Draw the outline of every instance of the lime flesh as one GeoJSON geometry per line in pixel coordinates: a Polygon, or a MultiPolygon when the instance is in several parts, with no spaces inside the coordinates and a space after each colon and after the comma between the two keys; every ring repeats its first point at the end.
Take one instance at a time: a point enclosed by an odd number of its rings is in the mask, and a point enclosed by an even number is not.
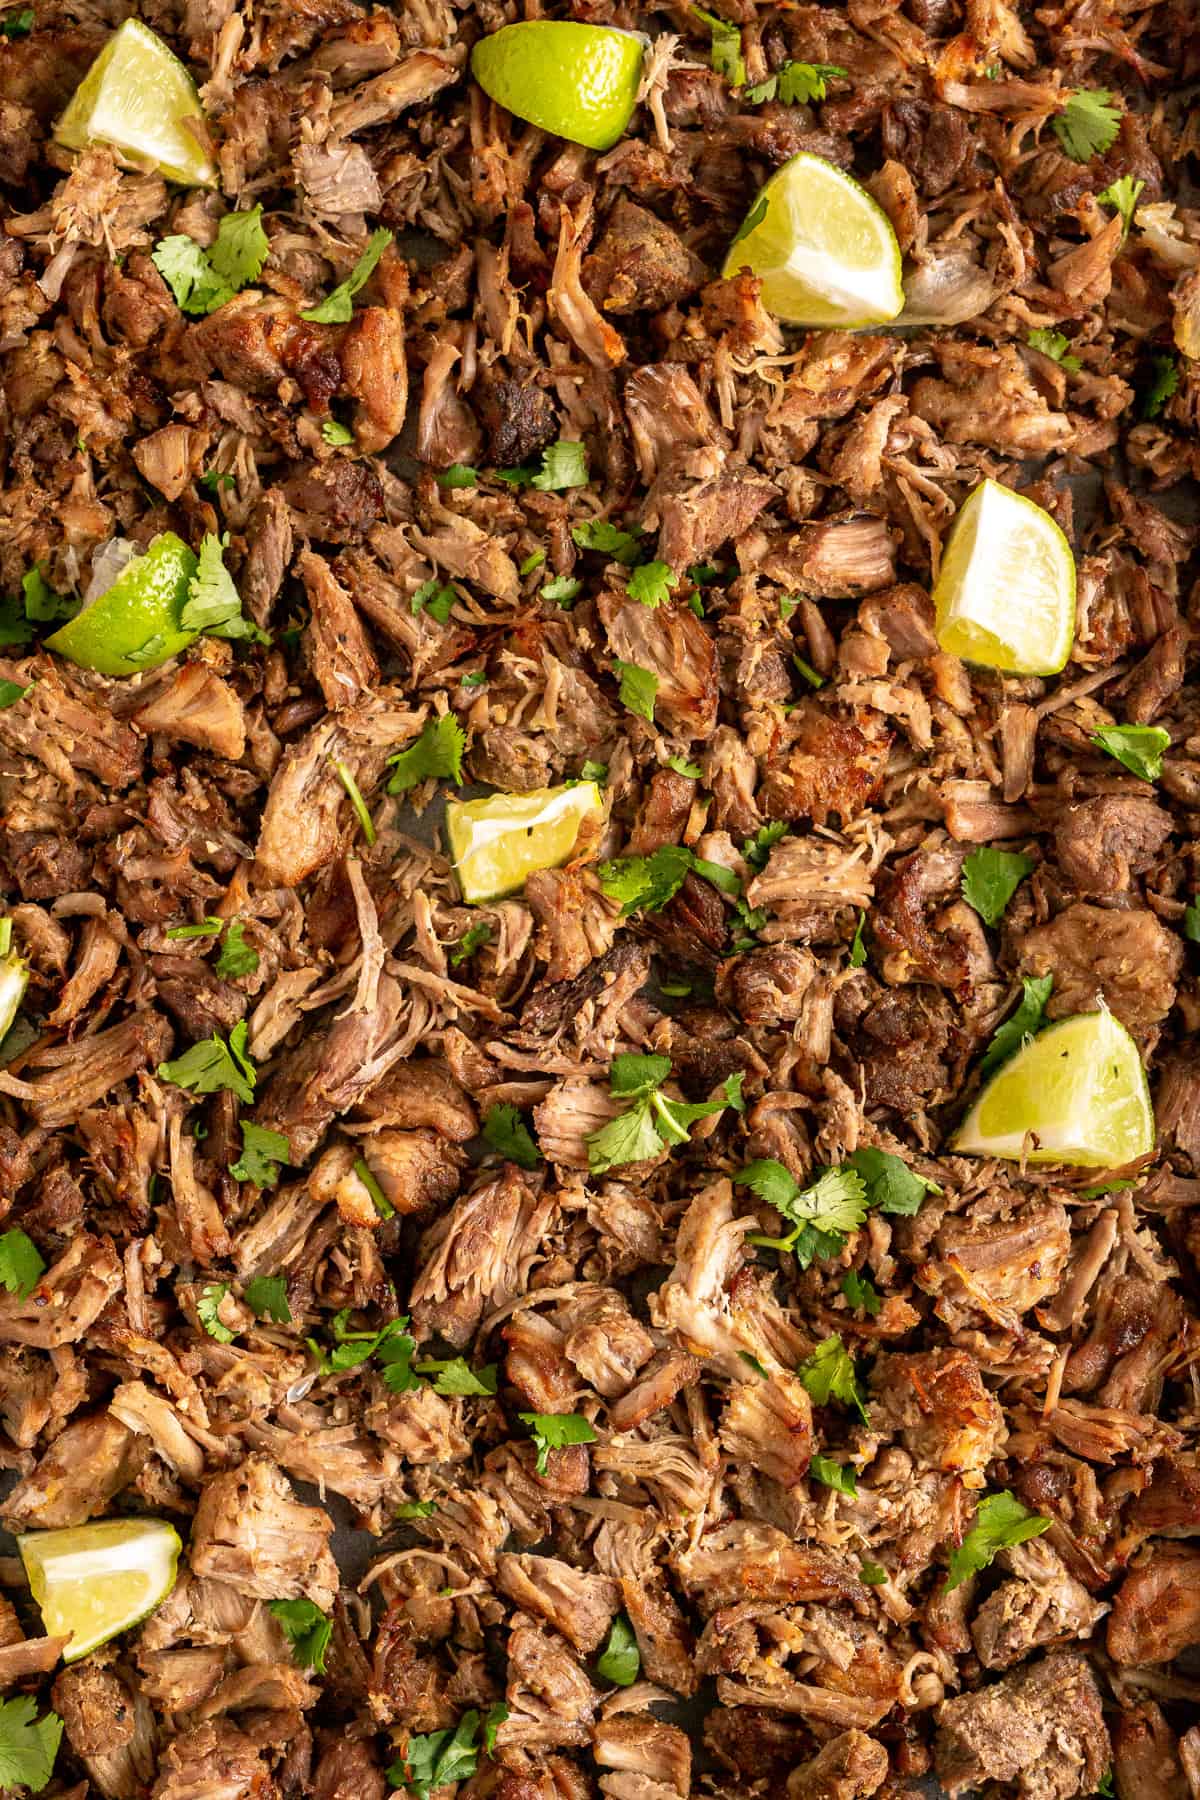
{"type": "Polygon", "coordinates": [[[1107,1011],[1075,1016],[1058,1022],[1024,1045],[987,1083],[953,1141],[957,1153],[1104,1168],[1120,1167],[1151,1152],[1155,1143],[1155,1123],[1145,1073],[1138,1048],[1128,1031],[1107,1011]]]}
{"type": "Polygon", "coordinates": [[[446,808],[447,837],[465,902],[474,903],[488,901],[519,890],[531,872],[563,865],[574,851],[582,823],[589,814],[602,814],[600,790],[595,782],[580,783],[519,794],[500,793],[467,802],[448,801],[446,808]]]}
{"type": "Polygon", "coordinates": [[[947,541],[933,594],[937,637],[942,649],[967,661],[1013,675],[1047,675],[1061,671],[1071,654],[1075,624],[1076,571],[1072,550],[1059,526],[1040,506],[995,481],[985,480],[971,493],[959,511],[947,541]]]}
{"type": "Polygon", "coordinates": [[[899,246],[887,215],[856,181],[832,164],[808,153],[800,153],[787,161],[763,187],[740,235],[729,248],[722,275],[729,279],[745,267],[763,280],[762,299],[767,309],[784,322],[805,326],[850,328],[890,322],[904,305],[899,246]]]}
{"type": "Polygon", "coordinates": [[[571,21],[536,20],[505,26],[475,43],[471,59],[472,74],[487,94],[515,116],[593,150],[607,150],[616,144],[628,126],[640,85],[644,52],[641,41],[633,35],[607,27],[571,21]]]}
{"type": "Polygon", "coordinates": [[[104,1642],[141,1621],[169,1595],[174,1585],[181,1546],[177,1531],[163,1520],[147,1519],[102,1520],[77,1527],[18,1535],[17,1542],[34,1597],[40,1606],[47,1636],[70,1636],[63,1658],[73,1663],[104,1642]]]}
{"type": "Polygon", "coordinates": [[[4,1038],[14,1022],[28,983],[29,973],[28,966],[23,959],[14,954],[0,960],[0,1041],[4,1038]]]}
{"type": "Polygon", "coordinates": [[[108,675],[128,675],[156,667],[188,647],[200,633],[181,628],[180,617],[197,564],[195,554],[173,533],[163,533],[152,542],[145,554],[131,561],[108,589],[91,604],[45,640],[46,646],[79,666],[108,675]]]}
{"type": "Polygon", "coordinates": [[[79,150],[93,143],[106,143],[136,165],[157,170],[166,178],[185,185],[213,185],[217,169],[187,120],[204,120],[196,86],[186,68],[152,30],[134,18],[121,25],[96,58],[57,123],[53,136],[67,149],[79,150]]]}

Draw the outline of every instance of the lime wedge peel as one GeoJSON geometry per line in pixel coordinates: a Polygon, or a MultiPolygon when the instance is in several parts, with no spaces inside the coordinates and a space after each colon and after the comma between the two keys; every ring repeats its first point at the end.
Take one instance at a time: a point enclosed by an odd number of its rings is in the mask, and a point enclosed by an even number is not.
{"type": "Polygon", "coordinates": [[[101,50],[68,103],[54,130],[55,140],[69,150],[80,150],[93,143],[106,144],[136,165],[157,170],[167,179],[189,186],[215,184],[217,169],[203,146],[203,134],[190,129],[188,121],[205,119],[196,87],[187,69],[153,31],[136,19],[126,19],[101,50]]]}
{"type": "Polygon", "coordinates": [[[471,73],[486,93],[518,118],[598,152],[612,148],[626,131],[640,88],[644,51],[642,39],[630,32],[576,21],[533,20],[505,26],[476,42],[471,57],[471,73]]]}
{"type": "Polygon", "coordinates": [[[195,554],[171,531],[155,537],[145,553],[126,561],[114,580],[78,614],[45,640],[45,646],[78,665],[110,676],[125,676],[152,669],[187,648],[200,633],[180,628],[180,618],[197,565],[195,554]]]}
{"type": "Polygon", "coordinates": [[[517,794],[501,793],[465,802],[446,802],[446,833],[464,901],[477,905],[520,890],[530,872],[563,865],[575,851],[581,827],[588,817],[602,818],[603,804],[597,783],[589,781],[517,794]]]}
{"type": "Polygon", "coordinates": [[[28,984],[29,974],[28,964],[21,958],[13,953],[0,960],[0,1041],[4,1038],[14,1022],[28,984]]]}
{"type": "Polygon", "coordinates": [[[722,273],[728,279],[747,267],[763,281],[762,300],[767,309],[785,323],[814,327],[853,328],[887,323],[899,315],[904,303],[899,246],[887,214],[853,178],[824,159],[802,152],[785,163],[761,190],[739,235],[730,246],[722,273]]]}
{"type": "Polygon", "coordinates": [[[1099,1168],[1120,1168],[1150,1153],[1155,1145],[1155,1121],[1145,1073],[1138,1047],[1124,1026],[1106,1010],[1062,1019],[1025,1044],[986,1084],[950,1145],[956,1153],[1099,1168]]]}
{"type": "Polygon", "coordinates": [[[99,1521],[76,1527],[18,1535],[17,1545],[48,1636],[69,1636],[62,1660],[73,1663],[120,1632],[137,1624],[166,1599],[174,1587],[181,1544],[176,1530],[166,1521],[147,1518],[99,1521]]]}
{"type": "Polygon", "coordinates": [[[950,530],[933,593],[937,638],[942,649],[964,660],[1014,675],[1051,675],[1063,669],[1073,648],[1076,608],[1076,569],[1071,547],[1057,523],[1036,503],[995,481],[985,480],[968,495],[950,530]]]}

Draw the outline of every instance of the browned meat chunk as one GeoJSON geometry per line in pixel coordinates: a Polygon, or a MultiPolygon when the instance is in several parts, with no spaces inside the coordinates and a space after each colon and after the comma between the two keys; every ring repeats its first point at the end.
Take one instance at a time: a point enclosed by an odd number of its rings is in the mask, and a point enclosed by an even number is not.
{"type": "Polygon", "coordinates": [[[34,1471],[16,1486],[3,1503],[4,1517],[14,1529],[48,1529],[78,1525],[105,1511],[114,1497],[132,1483],[146,1459],[148,1445],[110,1414],[102,1411],[71,1422],[45,1453],[34,1471]]]}
{"type": "Polygon", "coordinates": [[[1106,1639],[1109,1653],[1116,1663],[1140,1665],[1167,1662],[1189,1646],[1200,1641],[1200,1551],[1174,1547],[1157,1549],[1146,1562],[1131,1570],[1115,1596],[1106,1639]]]}
{"type": "Polygon", "coordinates": [[[830,1740],[813,1759],[794,1769],[787,1779],[788,1800],[865,1800],[878,1791],[888,1774],[888,1758],[883,1746],[860,1730],[851,1729],[830,1740]]]}
{"type": "Polygon", "coordinates": [[[990,1780],[1009,1783],[1022,1800],[1069,1800],[1092,1793],[1112,1758],[1101,1709],[1100,1693],[1090,1667],[1080,1654],[1062,1651],[1051,1654],[979,1692],[947,1700],[939,1711],[935,1750],[937,1774],[951,1797],[990,1780]]]}
{"type": "Polygon", "coordinates": [[[620,194],[594,250],[583,261],[583,280],[586,290],[603,311],[619,315],[658,310],[695,293],[706,279],[706,267],[681,241],[674,231],[648,210],[620,194]]]}
{"type": "Polygon", "coordinates": [[[688,608],[675,605],[652,607],[611,594],[604,595],[598,605],[614,657],[648,671],[656,678],[655,715],[668,729],[689,740],[708,736],[717,718],[717,665],[715,644],[710,633],[688,608]]]}
{"type": "Polygon", "coordinates": [[[308,1598],[328,1612],[338,1585],[337,1570],[327,1544],[334,1524],[322,1508],[302,1505],[295,1500],[287,1480],[266,1456],[251,1456],[236,1469],[211,1477],[201,1492],[192,1531],[190,1556],[193,1573],[229,1583],[244,1593],[266,1599],[308,1598]]]}
{"type": "Polygon", "coordinates": [[[1131,797],[1104,796],[1064,808],[1055,829],[1055,851],[1063,873],[1081,895],[1115,895],[1129,889],[1131,878],[1149,868],[1173,830],[1170,815],[1154,801],[1131,797]]]}
{"type": "Polygon", "coordinates": [[[1054,976],[1054,987],[1047,1009],[1050,1017],[1062,1017],[1093,1010],[1102,1002],[1135,1034],[1147,1032],[1164,1018],[1173,1004],[1183,958],[1181,941],[1148,910],[1112,911],[1077,902],[1048,923],[1031,929],[1020,942],[1020,972],[1054,976]]]}
{"type": "Polygon", "coordinates": [[[757,800],[767,818],[793,820],[806,817],[822,826],[835,816],[844,825],[858,816],[877,793],[886,765],[889,744],[886,735],[868,736],[857,723],[841,718],[815,703],[805,702],[792,714],[788,730],[788,743],[770,761],[757,800]]]}

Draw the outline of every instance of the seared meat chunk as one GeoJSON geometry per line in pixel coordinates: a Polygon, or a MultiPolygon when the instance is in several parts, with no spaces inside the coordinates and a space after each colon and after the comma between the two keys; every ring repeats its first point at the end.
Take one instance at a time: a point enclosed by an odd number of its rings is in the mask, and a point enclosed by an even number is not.
{"type": "Polygon", "coordinates": [[[194,1573],[230,1583],[242,1592],[266,1599],[308,1598],[327,1612],[338,1586],[337,1570],[328,1546],[334,1524],[322,1508],[298,1504],[285,1477],[266,1456],[251,1456],[237,1468],[210,1478],[201,1492],[192,1532],[190,1558],[194,1573]]]}
{"type": "Polygon", "coordinates": [[[1081,895],[1114,895],[1128,890],[1132,876],[1143,873],[1159,854],[1172,830],[1170,815],[1152,800],[1133,797],[1104,796],[1064,808],[1055,831],[1055,852],[1064,875],[1081,895]]]}
{"type": "Polygon", "coordinates": [[[1111,1760],[1111,1747],[1101,1711],[1100,1693],[1088,1663],[1076,1652],[1060,1651],[1019,1669],[988,1688],[944,1701],[939,1711],[935,1751],[937,1776],[952,1797],[989,1780],[1009,1783],[1022,1800],[1069,1800],[1091,1794],[1111,1760]]]}
{"type": "Polygon", "coordinates": [[[1200,1641],[1200,1551],[1165,1545],[1155,1550],[1149,1559],[1130,1571],[1115,1596],[1107,1634],[1108,1651],[1116,1663],[1140,1665],[1167,1662],[1189,1646],[1200,1641]]]}
{"type": "Polygon", "coordinates": [[[617,199],[601,236],[583,264],[584,287],[604,312],[620,315],[659,310],[696,292],[706,279],[705,265],[686,248],[674,231],[646,209],[621,194],[617,199]]]}
{"type": "Polygon", "coordinates": [[[1172,1005],[1182,964],[1182,943],[1148,910],[1115,911],[1076,902],[1048,923],[1035,927],[1022,937],[1019,952],[1021,973],[1054,975],[1054,987],[1046,1010],[1053,1019],[1093,1010],[1102,1002],[1136,1035],[1149,1031],[1165,1017],[1172,1005]]]}

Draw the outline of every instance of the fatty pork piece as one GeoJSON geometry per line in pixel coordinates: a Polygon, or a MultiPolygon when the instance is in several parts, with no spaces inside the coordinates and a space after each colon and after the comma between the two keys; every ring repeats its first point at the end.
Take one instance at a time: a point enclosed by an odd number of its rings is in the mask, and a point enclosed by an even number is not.
{"type": "Polygon", "coordinates": [[[110,1669],[95,1667],[89,1659],[60,1671],[51,1690],[52,1705],[63,1721],[67,1742],[86,1768],[91,1781],[106,1800],[123,1800],[126,1795],[143,1792],[156,1771],[156,1726],[149,1700],[110,1669]]]}
{"type": "Polygon", "coordinates": [[[678,1727],[647,1715],[623,1714],[601,1720],[593,1735],[593,1753],[597,1766],[604,1771],[599,1780],[600,1792],[612,1800],[686,1800],[691,1791],[691,1748],[686,1734],[678,1727]]]}
{"type": "Polygon", "coordinates": [[[338,1572],[328,1545],[334,1524],[322,1508],[302,1505],[294,1499],[290,1485],[277,1466],[264,1456],[250,1456],[236,1469],[212,1477],[202,1489],[192,1528],[190,1556],[193,1573],[230,1583],[244,1593],[265,1599],[309,1598],[324,1611],[329,1610],[338,1587],[338,1572]]]}
{"type": "Polygon", "coordinates": [[[1200,1643],[1200,1551],[1175,1545],[1154,1546],[1148,1560],[1131,1570],[1116,1594],[1108,1627],[1107,1642],[1109,1654],[1117,1664],[1138,1666],[1169,1662],[1193,1644],[1200,1643]]]}
{"type": "Polygon", "coordinates": [[[1034,1539],[1001,1552],[995,1562],[1009,1577],[984,1600],[971,1625],[971,1637],[982,1664],[989,1669],[1006,1669],[1023,1660],[1034,1649],[1091,1637],[1095,1625],[1107,1611],[1069,1571],[1059,1556],[1043,1539],[1034,1539]]]}
{"type": "Polygon", "coordinates": [[[878,1358],[870,1375],[873,1400],[870,1410],[872,1430],[899,1434],[904,1447],[919,1464],[960,1477],[967,1488],[980,1489],[985,1486],[987,1465],[999,1454],[1008,1436],[1001,1407],[984,1385],[977,1365],[966,1353],[949,1349],[913,1354],[887,1353],[878,1358]]]}
{"type": "Polygon", "coordinates": [[[1009,1791],[1023,1800],[1069,1800],[1092,1794],[1111,1761],[1111,1748],[1101,1709],[1101,1695],[1089,1664],[1077,1651],[1058,1651],[1027,1665],[978,1692],[963,1694],[942,1703],[938,1711],[934,1766],[946,1791],[952,1798],[990,1781],[1009,1784],[1009,1791]]]}
{"type": "Polygon", "coordinates": [[[825,1744],[816,1756],[793,1770],[787,1780],[787,1800],[866,1800],[878,1791],[887,1777],[889,1768],[887,1752],[882,1745],[861,1730],[851,1729],[840,1734],[825,1744]]]}
{"type": "Polygon", "coordinates": [[[150,1454],[150,1444],[107,1412],[101,1411],[75,1420],[50,1444],[34,1469],[17,1484],[2,1504],[3,1519],[11,1530],[46,1529],[80,1525],[106,1511],[113,1497],[131,1485],[150,1454]]]}
{"type": "Polygon", "coordinates": [[[603,1576],[583,1573],[557,1558],[507,1553],[497,1557],[498,1586],[523,1610],[550,1623],[580,1651],[588,1654],[601,1645],[620,1603],[619,1590],[614,1582],[603,1576]]]}

